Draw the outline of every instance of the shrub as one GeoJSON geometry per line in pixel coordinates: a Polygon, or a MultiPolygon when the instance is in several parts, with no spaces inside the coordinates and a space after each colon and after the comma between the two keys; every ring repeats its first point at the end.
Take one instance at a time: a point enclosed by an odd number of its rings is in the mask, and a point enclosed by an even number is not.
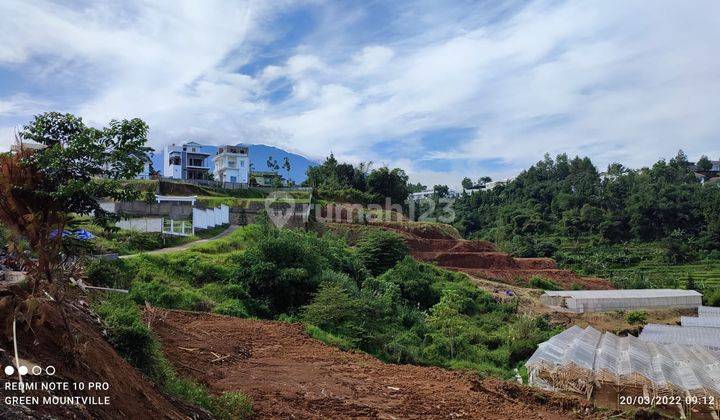
{"type": "Polygon", "coordinates": [[[90,261],[84,266],[86,276],[92,285],[106,287],[127,289],[130,286],[131,276],[122,260],[95,259],[90,261]]]}
{"type": "Polygon", "coordinates": [[[369,272],[376,276],[383,273],[392,267],[399,261],[408,255],[408,249],[402,237],[396,233],[383,230],[368,230],[360,240],[357,247],[358,254],[369,272]]]}
{"type": "Polygon", "coordinates": [[[181,284],[168,284],[156,279],[147,279],[143,280],[136,280],[131,287],[129,295],[136,303],[141,304],[148,302],[153,305],[165,308],[191,310],[198,310],[207,309],[212,306],[208,299],[195,289],[181,284]]]}
{"type": "Polygon", "coordinates": [[[226,392],[219,396],[210,398],[209,409],[218,420],[235,420],[249,418],[251,417],[253,413],[251,401],[248,396],[239,392],[226,392]]]}
{"type": "Polygon", "coordinates": [[[331,346],[337,347],[343,350],[347,350],[351,349],[355,347],[352,342],[346,339],[332,334],[316,326],[312,325],[306,325],[305,329],[309,336],[331,346]]]}
{"type": "Polygon", "coordinates": [[[538,276],[535,276],[530,279],[528,283],[530,287],[536,288],[544,290],[561,290],[560,286],[556,283],[551,280],[543,278],[538,276]]]}
{"type": "Polygon", "coordinates": [[[443,280],[447,281],[452,279],[452,274],[446,271],[440,270],[428,264],[421,263],[408,256],[407,256],[380,277],[385,281],[391,282],[398,285],[400,289],[401,295],[407,302],[413,306],[418,306],[422,309],[428,309],[440,301],[440,292],[432,285],[443,280]]]}
{"type": "Polygon", "coordinates": [[[249,313],[245,305],[240,301],[236,299],[227,299],[215,306],[214,311],[215,312],[222,315],[232,316],[245,318],[249,316],[249,313]]]}
{"type": "Polygon", "coordinates": [[[720,288],[704,296],[705,301],[705,305],[710,306],[720,306],[720,288]]]}
{"type": "Polygon", "coordinates": [[[626,315],[625,320],[630,324],[645,324],[647,320],[647,313],[644,311],[629,311],[626,315]]]}
{"type": "Polygon", "coordinates": [[[149,329],[142,320],[140,311],[128,295],[113,293],[95,309],[103,320],[107,330],[109,340],[120,355],[130,363],[151,377],[158,375],[155,355],[158,351],[157,344],[154,340],[149,329]]]}
{"type": "Polygon", "coordinates": [[[311,304],[302,308],[301,319],[308,323],[330,332],[352,337],[356,335],[362,318],[360,302],[355,297],[351,296],[341,284],[325,283],[320,286],[311,304]]]}

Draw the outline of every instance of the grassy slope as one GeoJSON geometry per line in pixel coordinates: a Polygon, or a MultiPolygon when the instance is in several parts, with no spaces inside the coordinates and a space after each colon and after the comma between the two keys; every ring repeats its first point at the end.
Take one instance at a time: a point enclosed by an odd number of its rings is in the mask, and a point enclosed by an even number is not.
{"type": "Polygon", "coordinates": [[[629,279],[637,279],[642,277],[657,287],[684,287],[689,274],[699,286],[707,288],[715,288],[720,287],[720,259],[710,259],[700,260],[683,264],[672,264],[664,261],[664,251],[661,244],[655,243],[634,243],[614,245],[594,244],[588,241],[573,242],[565,239],[556,255],[560,265],[575,270],[584,274],[605,277],[617,282],[623,282],[629,279]]]}

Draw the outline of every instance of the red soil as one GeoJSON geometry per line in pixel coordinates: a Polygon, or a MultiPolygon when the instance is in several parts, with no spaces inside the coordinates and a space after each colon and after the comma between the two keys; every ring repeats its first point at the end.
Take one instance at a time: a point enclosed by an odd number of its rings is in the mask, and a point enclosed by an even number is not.
{"type": "MultiPolygon", "coordinates": [[[[18,391],[5,391],[6,383],[17,383],[17,376],[9,377],[3,373],[0,377],[0,390],[3,397],[35,396],[41,398],[47,396],[109,397],[110,405],[29,405],[25,407],[0,403],[0,418],[144,419],[148,418],[165,419],[210,418],[209,413],[187,405],[164,394],[149,380],[122,359],[100,333],[101,327],[80,300],[78,304],[65,303],[69,325],[74,337],[67,335],[57,303],[44,301],[32,312],[32,330],[23,322],[18,322],[18,352],[20,358],[42,367],[53,366],[57,369],[55,375],[28,375],[24,377],[26,382],[60,382],[75,383],[108,382],[110,389],[103,391],[28,391],[23,394],[18,391]]],[[[0,318],[5,329],[0,336],[0,366],[12,365],[12,314],[19,300],[6,288],[0,288],[0,318]]],[[[18,315],[22,319],[27,312],[23,311],[18,315]]],[[[13,287],[16,292],[22,295],[22,291],[13,287]]]]}
{"type": "Polygon", "coordinates": [[[439,266],[490,280],[527,287],[530,278],[537,276],[552,280],[565,289],[576,287],[587,289],[613,289],[611,282],[602,279],[582,277],[569,270],[558,269],[554,260],[550,258],[516,258],[506,253],[498,252],[494,244],[486,241],[460,239],[452,229],[442,229],[436,225],[407,222],[403,223],[380,222],[367,225],[330,223],[326,225],[332,231],[346,233],[351,244],[357,241],[365,229],[380,228],[395,231],[403,237],[413,257],[419,260],[435,263],[439,266]]]}
{"type": "Polygon", "coordinates": [[[252,397],[255,414],[261,418],[428,418],[563,419],[591,413],[590,404],[575,398],[553,394],[515,384],[493,380],[480,382],[469,373],[445,370],[441,368],[386,364],[366,354],[342,351],[310,338],[301,325],[227,317],[209,314],[153,309],[148,319],[161,340],[164,353],[180,373],[207,385],[211,392],[241,391],[252,397]]]}

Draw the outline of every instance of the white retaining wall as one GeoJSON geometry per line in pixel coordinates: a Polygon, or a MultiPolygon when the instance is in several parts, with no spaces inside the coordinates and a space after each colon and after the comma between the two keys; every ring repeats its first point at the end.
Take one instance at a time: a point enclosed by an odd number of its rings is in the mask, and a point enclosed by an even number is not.
{"type": "Polygon", "coordinates": [[[229,207],[223,204],[220,207],[208,209],[201,209],[193,208],[193,226],[197,229],[206,229],[225,224],[229,224],[229,207]]]}
{"type": "Polygon", "coordinates": [[[127,230],[131,230],[143,232],[162,232],[163,228],[163,218],[132,218],[130,219],[124,219],[115,223],[116,227],[127,230]]]}

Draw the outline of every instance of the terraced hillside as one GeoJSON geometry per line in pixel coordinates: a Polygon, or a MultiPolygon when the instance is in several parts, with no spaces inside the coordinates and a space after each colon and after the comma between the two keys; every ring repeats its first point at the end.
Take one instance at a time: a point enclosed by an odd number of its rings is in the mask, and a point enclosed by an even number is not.
{"type": "Polygon", "coordinates": [[[613,288],[608,281],[597,278],[579,276],[570,270],[558,268],[554,260],[547,258],[516,258],[506,253],[498,252],[494,244],[486,241],[460,239],[460,235],[451,227],[447,225],[427,223],[399,222],[379,222],[366,225],[338,224],[327,224],[328,228],[337,232],[345,232],[351,242],[362,234],[365,229],[383,229],[395,231],[404,238],[413,257],[419,260],[435,263],[444,268],[464,272],[472,276],[514,285],[527,286],[530,279],[537,277],[552,280],[563,288],[602,289],[613,288]]]}
{"type": "Polygon", "coordinates": [[[603,244],[596,244],[589,242],[581,242],[576,244],[565,244],[557,254],[560,265],[564,268],[572,269],[583,274],[603,277],[613,280],[619,284],[623,284],[629,281],[640,281],[651,284],[656,287],[677,288],[684,288],[689,275],[697,285],[704,289],[711,289],[720,286],[720,259],[705,259],[682,264],[670,264],[665,259],[665,252],[661,244],[655,243],[603,244]]]}

